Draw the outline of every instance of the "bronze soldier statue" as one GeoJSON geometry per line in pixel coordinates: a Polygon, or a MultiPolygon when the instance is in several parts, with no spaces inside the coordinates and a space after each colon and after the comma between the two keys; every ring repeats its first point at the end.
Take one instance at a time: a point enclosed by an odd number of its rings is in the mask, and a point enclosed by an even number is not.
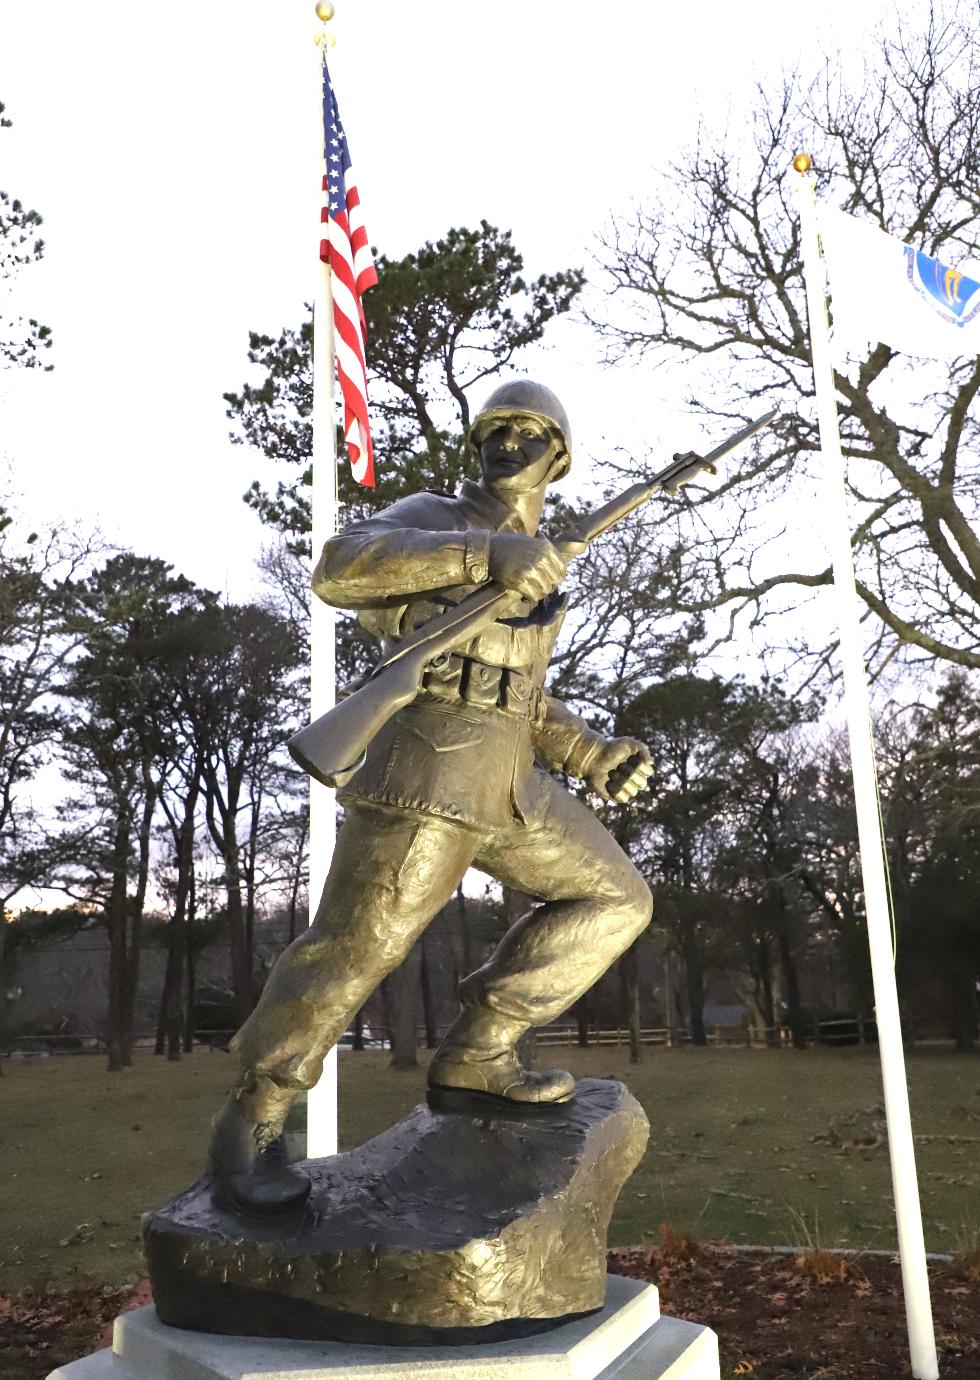
{"type": "Polygon", "coordinates": [[[577,777],[602,797],[625,802],[646,784],[652,766],[645,746],[631,738],[606,739],[543,689],[549,659],[564,616],[564,600],[557,593],[569,556],[537,533],[547,486],[569,472],[572,436],[564,409],[549,388],[521,379],[495,389],[469,431],[482,476],[452,497],[426,492],[410,496],[326,542],[313,578],[314,593],[332,605],[352,610],[389,650],[418,627],[490,580],[521,599],[517,610],[427,664],[417,696],[382,727],[338,796],[347,811],[314,923],[281,956],[252,1015],[231,1042],[240,1069],[231,1094],[215,1119],[210,1154],[211,1172],[230,1199],[248,1210],[273,1211],[302,1201],[310,1186],[304,1173],[286,1162],[280,1135],[290,1103],[319,1080],[324,1056],[380,981],[398,965],[472,865],[540,901],[511,927],[489,960],[459,984],[461,1009],[429,1066],[430,1102],[446,1110],[519,1106],[531,1112],[573,1097],[575,1080],[564,1070],[525,1071],[514,1049],[526,1030],[553,1021],[587,990],[649,924],[652,898],[644,880],[594,814],[549,773],[556,770],[577,777]]]}

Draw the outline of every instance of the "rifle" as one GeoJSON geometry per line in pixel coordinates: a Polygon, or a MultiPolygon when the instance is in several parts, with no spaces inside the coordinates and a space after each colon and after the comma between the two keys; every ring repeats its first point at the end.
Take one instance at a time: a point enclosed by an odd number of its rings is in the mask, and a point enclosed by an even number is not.
{"type": "MultiPolygon", "coordinates": [[[[367,680],[324,714],[289,739],[286,745],[295,762],[316,780],[329,787],[344,786],[364,762],[369,743],[389,719],[416,698],[425,666],[434,658],[471,639],[499,618],[509,616],[523,601],[523,595],[489,581],[457,604],[410,633],[376,665],[367,680]]],[[[777,414],[773,410],[738,431],[704,457],[691,452],[675,456],[671,464],[648,481],[638,483],[581,518],[552,543],[563,554],[574,555],[661,490],[672,494],[703,472],[716,473],[715,462],[770,424],[777,414]]]]}

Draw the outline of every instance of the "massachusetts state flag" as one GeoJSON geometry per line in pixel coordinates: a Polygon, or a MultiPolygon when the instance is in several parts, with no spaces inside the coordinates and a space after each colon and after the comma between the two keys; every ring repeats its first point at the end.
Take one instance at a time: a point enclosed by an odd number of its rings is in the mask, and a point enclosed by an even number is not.
{"type": "Polygon", "coordinates": [[[975,277],[899,241],[874,225],[838,210],[822,207],[819,211],[820,231],[827,259],[833,322],[833,346],[838,359],[880,341],[898,351],[922,357],[940,359],[980,355],[980,267],[973,270],[975,277]]]}
{"type": "Polygon", "coordinates": [[[354,478],[363,485],[374,487],[373,450],[369,427],[365,359],[365,320],[360,295],[378,281],[364,224],[347,142],[325,61],[323,68],[324,163],[320,258],[331,267],[335,353],[344,406],[344,433],[354,478]]]}

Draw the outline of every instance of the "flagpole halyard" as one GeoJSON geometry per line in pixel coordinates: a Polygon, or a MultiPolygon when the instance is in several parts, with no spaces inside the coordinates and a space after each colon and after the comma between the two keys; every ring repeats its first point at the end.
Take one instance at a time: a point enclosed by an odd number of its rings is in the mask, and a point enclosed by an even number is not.
{"type": "MultiPolygon", "coordinates": [[[[311,479],[311,545],[314,564],[324,544],[336,531],[337,491],[337,463],[334,379],[333,314],[330,265],[320,258],[318,238],[313,321],[313,381],[311,479]]],[[[314,720],[335,704],[335,612],[315,596],[311,600],[310,652],[311,660],[311,716],[314,720]]],[[[334,793],[310,780],[310,804],[309,922],[313,921],[317,905],[324,886],[336,839],[336,811],[334,793]]],[[[319,1082],[307,1095],[307,1157],[336,1154],[338,1146],[337,1053],[336,1046],[327,1054],[319,1082]]],[[[319,171],[318,186],[323,187],[325,175],[324,128],[322,110],[322,75],[327,50],[336,39],[325,27],[334,12],[333,5],[323,0],[315,8],[324,28],[315,36],[320,55],[321,89],[318,93],[319,171]]]]}
{"type": "Polygon", "coordinates": [[[838,601],[840,652],[853,779],[892,1179],[912,1370],[915,1380],[937,1380],[939,1376],[914,1151],[900,1015],[895,978],[888,886],[879,808],[869,695],[861,640],[844,468],[826,310],[825,273],[818,232],[815,193],[810,156],[801,152],[791,161],[801,221],[801,237],[815,389],[828,510],[827,531],[838,601]]]}

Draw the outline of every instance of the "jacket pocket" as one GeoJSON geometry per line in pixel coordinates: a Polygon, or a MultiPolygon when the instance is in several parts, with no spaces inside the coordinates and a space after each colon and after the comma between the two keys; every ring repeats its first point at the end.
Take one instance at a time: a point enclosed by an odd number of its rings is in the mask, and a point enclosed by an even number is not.
{"type": "Polygon", "coordinates": [[[417,724],[413,723],[406,725],[410,733],[422,740],[433,752],[446,753],[476,747],[484,741],[485,731],[483,726],[465,721],[447,719],[437,724],[417,724]]]}

